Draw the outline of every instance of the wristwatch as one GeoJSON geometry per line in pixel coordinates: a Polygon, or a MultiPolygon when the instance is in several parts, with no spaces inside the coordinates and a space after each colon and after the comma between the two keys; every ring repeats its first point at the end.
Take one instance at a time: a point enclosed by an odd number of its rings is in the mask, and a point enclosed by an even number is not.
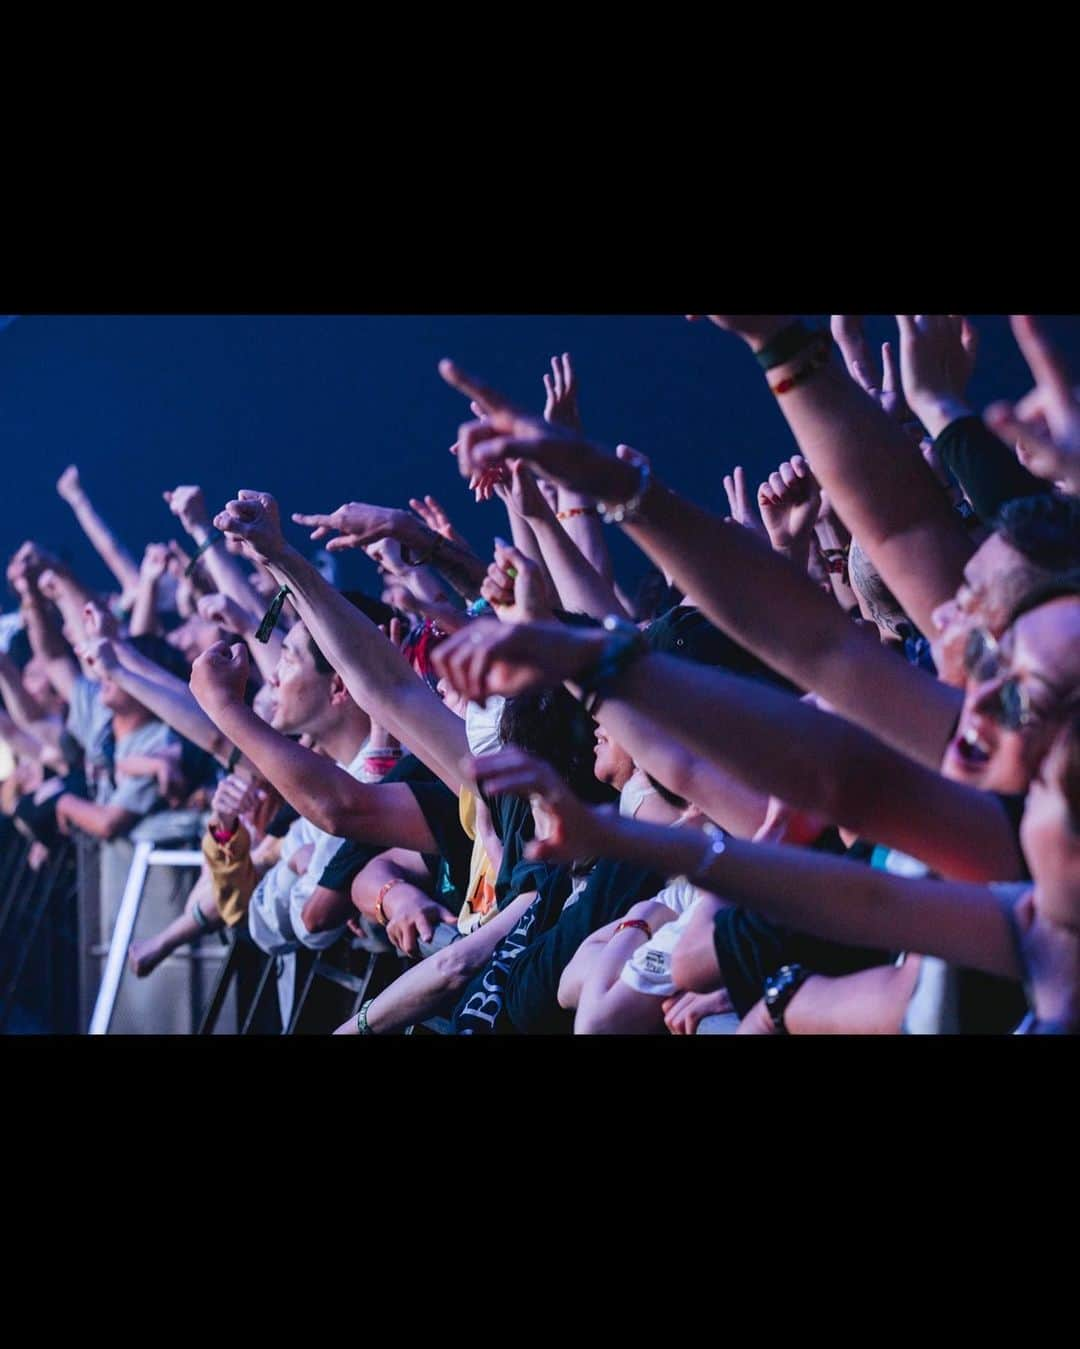
{"type": "Polygon", "coordinates": [[[776,1032],[780,1034],[788,1034],[784,1021],[784,1014],[794,995],[810,975],[810,971],[799,965],[785,965],[775,974],[766,980],[764,988],[764,1001],[776,1032]]]}

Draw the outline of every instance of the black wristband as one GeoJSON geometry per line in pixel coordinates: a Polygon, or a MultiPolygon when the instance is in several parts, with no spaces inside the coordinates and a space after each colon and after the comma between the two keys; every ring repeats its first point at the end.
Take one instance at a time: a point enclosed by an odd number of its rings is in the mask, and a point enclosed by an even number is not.
{"type": "Polygon", "coordinates": [[[777,334],[762,348],[754,355],[762,369],[767,372],[777,366],[785,364],[803,352],[818,335],[810,330],[800,320],[796,320],[777,334]]]}
{"type": "Polygon", "coordinates": [[[234,746],[228,757],[226,767],[228,772],[232,773],[235,769],[242,755],[242,751],[238,746],[234,746]]]}
{"type": "Polygon", "coordinates": [[[810,977],[811,971],[799,965],[785,965],[774,975],[765,981],[764,990],[764,1001],[775,1030],[780,1034],[789,1034],[783,1019],[787,1008],[802,984],[810,977]]]}
{"type": "Polygon", "coordinates": [[[197,550],[185,570],[185,578],[190,578],[199,560],[207,551],[225,536],[221,531],[214,530],[197,550]]]}
{"type": "Polygon", "coordinates": [[[627,621],[610,616],[602,623],[609,635],[599,659],[575,680],[582,691],[582,701],[588,713],[593,714],[602,699],[608,695],[628,667],[648,650],[643,633],[627,621]]]}

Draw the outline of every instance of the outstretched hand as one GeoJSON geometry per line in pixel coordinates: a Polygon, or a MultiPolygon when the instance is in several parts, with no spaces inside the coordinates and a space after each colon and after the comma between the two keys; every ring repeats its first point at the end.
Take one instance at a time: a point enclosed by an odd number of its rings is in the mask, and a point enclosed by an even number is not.
{"type": "Polygon", "coordinates": [[[1015,405],[1000,401],[987,408],[985,418],[987,424],[999,437],[1015,447],[1020,462],[1034,475],[1052,483],[1060,482],[1071,492],[1080,493],[1080,399],[1070,381],[1064,360],[1032,316],[1018,316],[1010,318],[1013,333],[1035,380],[1035,388],[1015,405]]]}
{"type": "Polygon", "coordinates": [[[525,849],[528,860],[569,862],[599,855],[618,820],[614,812],[598,810],[583,803],[548,763],[515,747],[508,747],[491,754],[466,758],[461,765],[465,778],[489,795],[508,794],[529,799],[536,827],[534,839],[525,849]]]}
{"type": "Polygon", "coordinates": [[[601,657],[607,635],[602,629],[572,629],[558,622],[505,624],[491,618],[473,621],[440,645],[432,656],[434,670],[464,696],[483,705],[489,695],[511,696],[538,688],[549,687],[576,676],[601,657]]]}
{"type": "Polygon", "coordinates": [[[964,396],[974,367],[978,343],[977,332],[966,318],[958,315],[896,315],[900,338],[900,354],[903,385],[913,413],[934,440],[955,419],[971,413],[964,396]]]}
{"type": "Polygon", "coordinates": [[[293,513],[293,522],[312,529],[311,540],[320,540],[333,531],[338,537],[328,539],[325,545],[327,551],[333,552],[362,547],[399,534],[403,521],[411,518],[403,511],[351,501],[329,514],[313,514],[293,513]]]}
{"type": "Polygon", "coordinates": [[[552,374],[543,376],[546,399],[543,417],[549,424],[561,426],[579,435],[583,430],[578,405],[576,376],[569,353],[551,358],[552,374]]]}
{"type": "Polygon", "coordinates": [[[522,458],[558,485],[612,502],[629,500],[638,488],[638,475],[598,448],[581,439],[577,434],[520,411],[504,396],[464,372],[451,361],[443,360],[439,366],[440,375],[451,385],[477,404],[484,418],[461,426],[456,446],[460,471],[466,477],[509,459],[522,458]]]}
{"type": "Polygon", "coordinates": [[[769,537],[760,516],[754,507],[746,487],[745,471],[741,465],[735,467],[732,474],[723,476],[723,485],[728,499],[730,515],[728,519],[749,529],[765,540],[769,537]]]}

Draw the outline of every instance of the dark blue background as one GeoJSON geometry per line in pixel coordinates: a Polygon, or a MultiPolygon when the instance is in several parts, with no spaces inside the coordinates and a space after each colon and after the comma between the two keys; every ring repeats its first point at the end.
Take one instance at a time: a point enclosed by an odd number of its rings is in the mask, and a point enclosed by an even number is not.
{"type": "MultiPolygon", "coordinates": [[[[181,482],[200,482],[215,510],[240,487],[267,489],[279,497],[285,515],[294,510],[330,510],[349,498],[404,506],[410,495],[434,492],[478,548],[506,528],[502,507],[473,505],[447,451],[468,408],[437,376],[437,360],[447,354],[527,406],[543,407],[541,376],[554,352],[571,351],[579,373],[582,410],[588,435],[612,446],[621,439],[653,455],[658,473],[695,499],[726,510],[721,477],[736,461],[746,464],[753,486],[794,449],[785,425],[752,360],[740,343],[706,324],[690,325],[678,316],[515,316],[29,315],[0,330],[0,435],[5,469],[0,544],[5,560],[27,536],[65,554],[94,585],[108,586],[109,577],[55,491],[55,479],[70,461],[78,464],[91,498],[139,559],[146,542],[181,535],[160,496],[181,482]]],[[[1031,382],[1003,317],[981,317],[982,350],[971,393],[976,406],[1024,393],[1031,382]]],[[[623,584],[633,585],[646,563],[620,539],[617,554],[623,584]]],[[[1077,325],[1071,317],[1053,320],[1053,334],[1077,357],[1077,325]]],[[[371,564],[353,554],[348,579],[375,587],[371,564]]],[[[872,319],[868,330],[879,341],[896,332],[891,320],[872,319]]]]}

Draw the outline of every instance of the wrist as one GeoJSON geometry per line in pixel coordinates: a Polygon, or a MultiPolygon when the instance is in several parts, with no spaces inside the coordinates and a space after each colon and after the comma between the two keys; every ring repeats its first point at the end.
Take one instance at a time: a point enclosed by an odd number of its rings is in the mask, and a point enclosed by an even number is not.
{"type": "Polygon", "coordinates": [[[810,975],[803,981],[789,1001],[783,1015],[785,1030],[788,1035],[824,1034],[818,1001],[815,995],[825,992],[830,981],[821,975],[810,975]]]}
{"type": "Polygon", "coordinates": [[[777,335],[795,322],[795,317],[790,315],[761,316],[756,322],[753,330],[739,331],[738,334],[755,354],[766,346],[777,335]]]}
{"type": "Polygon", "coordinates": [[[908,401],[913,413],[923,425],[931,439],[935,440],[951,423],[961,418],[973,415],[971,408],[960,398],[946,395],[932,398],[909,398],[908,401]]]}

